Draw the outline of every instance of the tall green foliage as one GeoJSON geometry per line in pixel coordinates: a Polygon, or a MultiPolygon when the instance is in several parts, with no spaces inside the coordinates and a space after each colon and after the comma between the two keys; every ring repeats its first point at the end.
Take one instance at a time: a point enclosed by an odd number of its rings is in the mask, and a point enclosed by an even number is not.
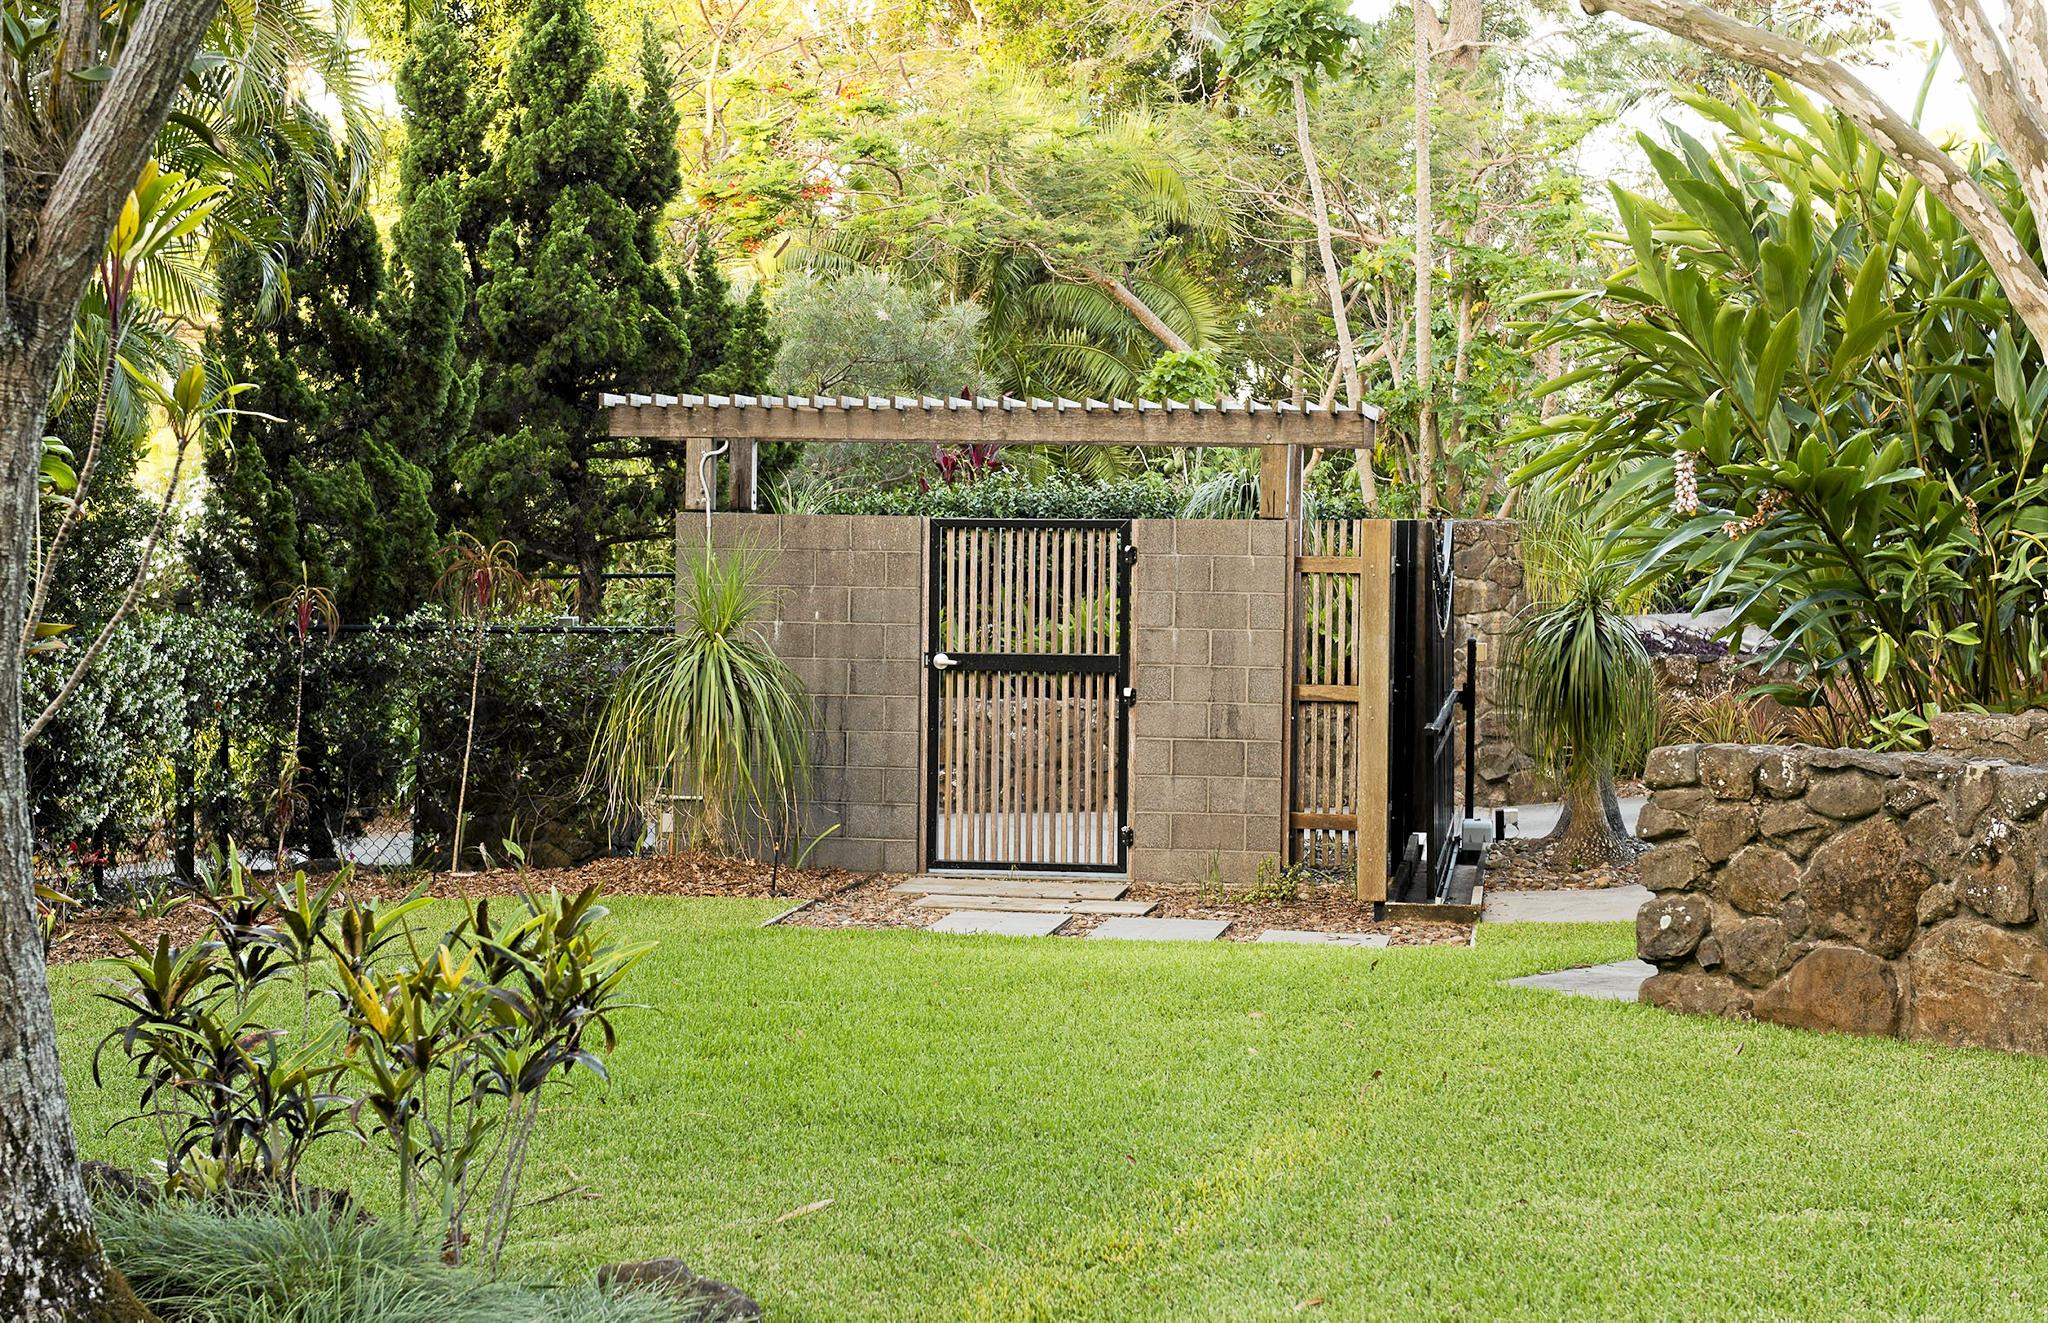
{"type": "MultiPolygon", "coordinates": [[[[1782,111],[1692,97],[1688,103],[1726,130],[1716,149],[1674,131],[1673,148],[1644,144],[1676,206],[1615,190],[1626,237],[1621,270],[1601,288],[1554,294],[1555,320],[1537,339],[1561,346],[1578,366],[1550,389],[1595,389],[1594,397],[1541,430],[1554,444],[1532,471],[1576,471],[1605,486],[1601,501],[1642,555],[1642,569],[1692,586],[1699,607],[1733,607],[1733,629],[1755,625],[1779,640],[1770,660],[1800,667],[1805,701],[1828,708],[1844,737],[1876,717],[1878,738],[1910,741],[1933,707],[2030,705],[2048,694],[2048,634],[2036,607],[2048,585],[2048,481],[2039,444],[2048,370],[1961,226],[1849,124],[1781,86],[1782,111]]],[[[2006,165],[1973,162],[2024,231],[2030,224],[2006,165]]]]}
{"type": "MultiPolygon", "coordinates": [[[[424,599],[439,525],[434,492],[446,474],[450,441],[468,428],[475,401],[475,377],[457,359],[457,338],[468,304],[452,187],[440,179],[444,143],[427,133],[411,138],[400,161],[402,211],[388,259],[373,219],[361,214],[313,242],[288,245],[281,282],[269,256],[231,251],[221,266],[219,313],[208,343],[235,379],[253,383],[253,405],[232,446],[207,455],[210,492],[202,570],[216,596],[276,600],[305,582],[328,591],[346,619],[403,614],[424,599]]],[[[433,94],[410,59],[398,76],[401,99],[417,116],[433,94]]],[[[314,184],[301,176],[290,185],[300,191],[314,184]]]]}
{"type": "Polygon", "coordinates": [[[505,78],[505,138],[486,176],[471,185],[471,206],[487,206],[497,219],[482,250],[471,351],[483,370],[476,428],[453,457],[466,524],[511,539],[541,559],[577,567],[586,604],[602,600],[601,574],[614,547],[659,537],[673,499],[673,476],[648,465],[610,461],[598,394],[604,389],[673,390],[683,385],[690,352],[684,300],[660,261],[659,219],[678,186],[674,117],[664,77],[645,88],[637,106],[623,85],[607,77],[583,0],[540,0],[532,6],[505,78]]]}
{"type": "Polygon", "coordinates": [[[619,821],[660,806],[697,805],[689,830],[678,832],[692,844],[722,850],[735,845],[749,828],[764,824],[780,847],[793,831],[799,834],[812,763],[812,710],[806,686],[766,641],[758,623],[769,602],[760,584],[760,558],[749,552],[720,560],[702,556],[691,566],[682,604],[682,628],[638,659],[619,681],[592,739],[588,780],[606,786],[610,813],[619,821]]]}

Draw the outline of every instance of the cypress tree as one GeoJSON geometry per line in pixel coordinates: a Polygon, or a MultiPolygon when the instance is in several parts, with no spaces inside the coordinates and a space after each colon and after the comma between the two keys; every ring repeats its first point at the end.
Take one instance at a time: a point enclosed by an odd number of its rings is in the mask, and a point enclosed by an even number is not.
{"type": "Polygon", "coordinates": [[[209,504],[201,563],[213,595],[275,600],[304,580],[329,591],[346,619],[401,613],[419,601],[431,579],[436,526],[429,469],[403,451],[393,437],[399,379],[431,373],[436,365],[421,365],[388,316],[384,256],[373,222],[360,217],[313,246],[291,249],[275,310],[267,309],[259,260],[246,252],[227,258],[221,271],[219,316],[208,345],[234,379],[255,384],[232,447],[208,454],[209,504]]]}
{"type": "Polygon", "coordinates": [[[609,444],[596,398],[603,389],[672,390],[687,385],[690,354],[683,297],[660,263],[661,217],[679,187],[675,113],[652,38],[645,39],[642,66],[650,74],[637,106],[623,86],[607,77],[583,0],[535,0],[505,78],[506,132],[487,190],[499,220],[489,234],[478,288],[475,351],[483,370],[476,431],[454,459],[470,530],[512,539],[530,558],[575,567],[585,612],[601,608],[604,569],[616,547],[665,537],[676,488],[674,471],[618,455],[609,444]]]}

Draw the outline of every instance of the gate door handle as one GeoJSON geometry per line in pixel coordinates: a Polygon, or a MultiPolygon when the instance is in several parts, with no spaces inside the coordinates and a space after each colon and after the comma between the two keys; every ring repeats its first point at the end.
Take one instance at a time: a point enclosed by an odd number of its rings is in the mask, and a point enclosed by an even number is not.
{"type": "Polygon", "coordinates": [[[942,671],[958,666],[960,662],[943,651],[932,655],[930,663],[933,669],[942,671]]]}

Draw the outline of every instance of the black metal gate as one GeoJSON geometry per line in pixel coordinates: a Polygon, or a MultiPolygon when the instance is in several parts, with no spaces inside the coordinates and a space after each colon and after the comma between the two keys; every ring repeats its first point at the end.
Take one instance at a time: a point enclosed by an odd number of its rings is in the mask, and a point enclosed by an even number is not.
{"type": "Polygon", "coordinates": [[[1127,521],[944,520],[931,520],[928,589],[927,857],[932,868],[1122,873],[1127,862],[1130,567],[1136,557],[1127,521]]]}
{"type": "Polygon", "coordinates": [[[1458,831],[1456,718],[1468,695],[1458,684],[1452,522],[1401,519],[1394,528],[1388,830],[1392,872],[1391,898],[1412,901],[1441,900],[1447,893],[1458,850],[1458,831]]]}

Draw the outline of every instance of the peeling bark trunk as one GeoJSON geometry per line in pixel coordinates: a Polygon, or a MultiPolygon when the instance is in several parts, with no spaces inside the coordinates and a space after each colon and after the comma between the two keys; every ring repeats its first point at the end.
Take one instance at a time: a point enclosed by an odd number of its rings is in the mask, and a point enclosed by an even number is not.
{"type": "MultiPolygon", "coordinates": [[[[0,296],[0,636],[10,643],[0,653],[0,1034],[0,1301],[13,1318],[93,1323],[151,1317],[101,1251],[79,1169],[69,1108],[56,1051],[56,1030],[35,903],[21,704],[22,652],[18,646],[37,570],[34,551],[41,441],[52,379],[82,295],[122,204],[148,155],[216,7],[216,0],[150,0],[134,17],[117,56],[103,50],[76,53],[80,68],[113,60],[79,126],[68,113],[38,127],[62,163],[41,205],[10,192],[6,233],[32,236],[9,269],[0,296]]],[[[99,43],[101,25],[81,22],[76,27],[99,43]]]]}
{"type": "Polygon", "coordinates": [[[1430,396],[1432,369],[1432,281],[1434,258],[1433,178],[1431,155],[1431,107],[1433,87],[1432,66],[1438,31],[1437,15],[1427,0],[1414,0],[1415,224],[1415,315],[1417,414],[1417,472],[1422,512],[1426,517],[1437,505],[1436,472],[1438,449],[1433,404],[1430,396]]]}

